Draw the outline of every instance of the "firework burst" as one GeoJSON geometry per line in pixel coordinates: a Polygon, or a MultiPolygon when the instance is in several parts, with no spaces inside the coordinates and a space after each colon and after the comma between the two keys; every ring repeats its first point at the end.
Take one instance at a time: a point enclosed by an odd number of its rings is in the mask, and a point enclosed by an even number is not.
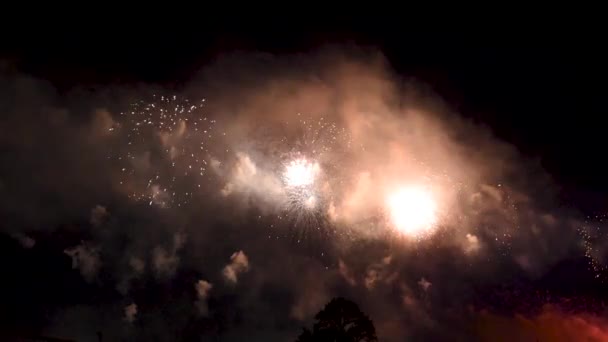
{"type": "Polygon", "coordinates": [[[279,166],[274,169],[282,187],[283,198],[276,218],[283,225],[287,225],[293,238],[299,242],[317,236],[324,236],[335,231],[329,221],[329,215],[333,199],[342,191],[344,175],[348,168],[347,155],[351,149],[351,138],[346,129],[323,118],[311,119],[298,114],[295,121],[284,121],[277,131],[283,132],[283,136],[267,145],[278,147],[274,151],[273,164],[279,166]]]}

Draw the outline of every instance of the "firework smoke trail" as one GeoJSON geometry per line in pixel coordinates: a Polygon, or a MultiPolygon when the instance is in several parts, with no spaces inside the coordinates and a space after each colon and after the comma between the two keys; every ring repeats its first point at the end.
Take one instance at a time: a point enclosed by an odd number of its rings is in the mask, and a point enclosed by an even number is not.
{"type": "Polygon", "coordinates": [[[194,101],[176,96],[153,95],[150,101],[139,100],[131,104],[129,109],[121,113],[119,122],[111,130],[120,135],[126,146],[121,154],[113,156],[120,166],[121,175],[120,186],[125,187],[129,197],[134,200],[147,202],[162,207],[187,205],[197,190],[208,180],[207,175],[211,153],[211,145],[215,143],[216,121],[207,117],[205,110],[205,99],[194,101]]]}

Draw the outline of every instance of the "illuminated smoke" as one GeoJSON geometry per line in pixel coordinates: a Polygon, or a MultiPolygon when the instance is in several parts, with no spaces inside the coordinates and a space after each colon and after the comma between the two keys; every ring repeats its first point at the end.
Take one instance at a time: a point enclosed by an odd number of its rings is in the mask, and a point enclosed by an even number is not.
{"type": "Polygon", "coordinates": [[[249,261],[247,255],[241,250],[240,250],[232,254],[230,263],[225,266],[222,272],[224,278],[228,283],[235,284],[238,282],[238,275],[249,270],[249,261]]]}

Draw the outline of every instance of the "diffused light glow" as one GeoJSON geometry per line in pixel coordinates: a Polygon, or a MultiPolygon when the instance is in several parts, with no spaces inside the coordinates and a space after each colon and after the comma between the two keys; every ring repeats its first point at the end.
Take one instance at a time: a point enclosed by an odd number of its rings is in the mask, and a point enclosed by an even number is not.
{"type": "Polygon", "coordinates": [[[285,183],[289,186],[294,187],[298,187],[309,186],[313,184],[317,175],[319,171],[319,164],[310,162],[303,158],[299,158],[288,163],[285,170],[284,177],[285,183]]]}
{"type": "Polygon", "coordinates": [[[398,231],[409,236],[419,236],[430,231],[434,226],[436,222],[436,203],[430,192],[422,188],[414,187],[407,187],[399,189],[388,197],[387,204],[391,222],[398,231]]]}

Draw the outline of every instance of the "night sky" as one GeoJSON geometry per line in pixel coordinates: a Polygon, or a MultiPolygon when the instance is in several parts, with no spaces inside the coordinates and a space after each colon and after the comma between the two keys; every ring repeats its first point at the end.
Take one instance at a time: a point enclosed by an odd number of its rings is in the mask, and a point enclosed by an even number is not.
{"type": "Polygon", "coordinates": [[[38,335],[85,341],[124,341],[293,341],[324,305],[338,295],[354,301],[373,321],[380,341],[507,340],[608,340],[605,306],[608,269],[606,222],[605,104],[606,56],[598,29],[590,27],[573,29],[543,25],[459,30],[390,17],[262,20],[243,15],[205,21],[191,13],[180,20],[146,17],[80,21],[38,22],[41,28],[5,36],[0,51],[0,267],[4,275],[0,284],[0,331],[6,340],[38,335]],[[416,222],[408,217],[423,213],[427,194],[434,210],[416,222]],[[392,198],[403,187],[396,210],[392,198]]]}

